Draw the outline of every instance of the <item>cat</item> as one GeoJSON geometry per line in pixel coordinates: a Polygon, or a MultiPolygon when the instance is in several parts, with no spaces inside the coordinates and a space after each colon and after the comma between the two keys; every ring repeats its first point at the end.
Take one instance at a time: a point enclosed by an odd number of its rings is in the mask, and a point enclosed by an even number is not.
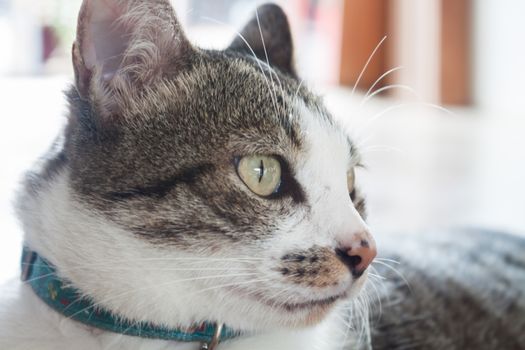
{"type": "Polygon", "coordinates": [[[497,233],[442,231],[421,235],[376,235],[381,255],[376,259],[376,245],[366,221],[366,202],[356,182],[354,170],[362,165],[358,149],[316,95],[301,83],[293,62],[293,45],[286,16],[277,5],[262,5],[225,51],[203,50],[189,44],[168,0],[84,0],[79,16],[77,35],[72,52],[76,83],[67,91],[69,110],[66,127],[47,154],[25,178],[16,205],[25,234],[21,279],[0,287],[0,349],[37,350],[158,349],[318,349],[525,349],[525,241],[497,233]]]}
{"type": "Polygon", "coordinates": [[[365,221],[365,202],[355,183],[355,168],[360,166],[359,153],[341,125],[328,113],[321,100],[301,83],[294,66],[292,41],[287,18],[278,5],[263,5],[224,51],[198,49],[188,41],[168,0],[84,0],[79,14],[77,36],[72,49],[75,83],[67,92],[69,109],[66,128],[37,167],[27,174],[16,205],[24,231],[23,280],[3,288],[0,322],[0,349],[278,349],[340,349],[348,329],[341,314],[367,281],[368,267],[376,255],[376,244],[365,221]]]}

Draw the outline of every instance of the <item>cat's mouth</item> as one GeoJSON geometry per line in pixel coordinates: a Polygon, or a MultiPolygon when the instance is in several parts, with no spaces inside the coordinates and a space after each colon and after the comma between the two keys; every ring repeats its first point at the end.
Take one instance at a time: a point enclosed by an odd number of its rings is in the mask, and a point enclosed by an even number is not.
{"type": "Polygon", "coordinates": [[[315,299],[306,301],[292,302],[284,302],[280,300],[274,299],[270,299],[263,295],[262,293],[258,294],[252,294],[253,298],[254,298],[259,302],[272,308],[277,309],[281,311],[292,312],[305,311],[320,310],[327,309],[334,305],[338,301],[344,299],[349,295],[345,292],[343,293],[320,299],[315,299]]]}
{"type": "Polygon", "coordinates": [[[331,306],[339,300],[344,298],[347,294],[341,294],[322,299],[311,300],[306,302],[284,303],[276,301],[266,301],[266,304],[272,307],[276,307],[285,310],[289,312],[294,312],[302,310],[321,309],[327,308],[331,306]]]}

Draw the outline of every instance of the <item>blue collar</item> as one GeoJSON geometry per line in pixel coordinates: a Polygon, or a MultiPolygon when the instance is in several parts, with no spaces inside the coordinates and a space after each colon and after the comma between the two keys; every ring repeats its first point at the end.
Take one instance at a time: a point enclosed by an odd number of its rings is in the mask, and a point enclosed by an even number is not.
{"type": "Polygon", "coordinates": [[[169,329],[143,322],[139,323],[124,320],[108,311],[95,306],[91,300],[80,296],[78,291],[68,286],[57,276],[55,268],[48,262],[34,251],[24,248],[22,256],[22,280],[29,284],[37,295],[48,305],[56,311],[67,317],[92,327],[126,335],[147,338],[186,342],[201,342],[201,349],[212,350],[220,341],[230,339],[240,335],[239,332],[219,324],[206,322],[201,324],[194,325],[188,329],[169,329]]]}

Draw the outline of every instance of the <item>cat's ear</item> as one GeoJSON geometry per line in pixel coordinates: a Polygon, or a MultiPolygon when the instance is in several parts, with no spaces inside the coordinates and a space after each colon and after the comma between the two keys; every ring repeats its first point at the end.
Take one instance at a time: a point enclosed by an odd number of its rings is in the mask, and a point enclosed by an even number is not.
{"type": "Polygon", "coordinates": [[[193,48],[186,38],[175,15],[174,11],[168,0],[143,1],[133,0],[84,0],[79,14],[76,39],[72,51],[76,86],[80,96],[96,100],[100,98],[109,100],[100,102],[108,109],[107,113],[114,112],[111,100],[116,100],[114,94],[129,92],[142,89],[165,75],[175,73],[186,65],[192,54],[193,48]]]}
{"type": "Polygon", "coordinates": [[[270,65],[296,78],[293,55],[293,45],[290,27],[286,16],[282,9],[277,5],[273,4],[266,4],[257,8],[255,15],[245,26],[240,33],[243,36],[237,36],[230,45],[228,49],[256,55],[256,57],[264,62],[268,61],[270,65]]]}

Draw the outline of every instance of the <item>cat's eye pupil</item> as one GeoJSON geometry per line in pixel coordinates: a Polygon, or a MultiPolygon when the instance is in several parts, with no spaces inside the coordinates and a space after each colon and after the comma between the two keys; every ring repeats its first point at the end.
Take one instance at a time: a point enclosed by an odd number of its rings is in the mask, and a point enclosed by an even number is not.
{"type": "Polygon", "coordinates": [[[261,182],[264,174],[264,163],[262,159],[261,159],[260,163],[259,172],[259,183],[261,182]]]}

